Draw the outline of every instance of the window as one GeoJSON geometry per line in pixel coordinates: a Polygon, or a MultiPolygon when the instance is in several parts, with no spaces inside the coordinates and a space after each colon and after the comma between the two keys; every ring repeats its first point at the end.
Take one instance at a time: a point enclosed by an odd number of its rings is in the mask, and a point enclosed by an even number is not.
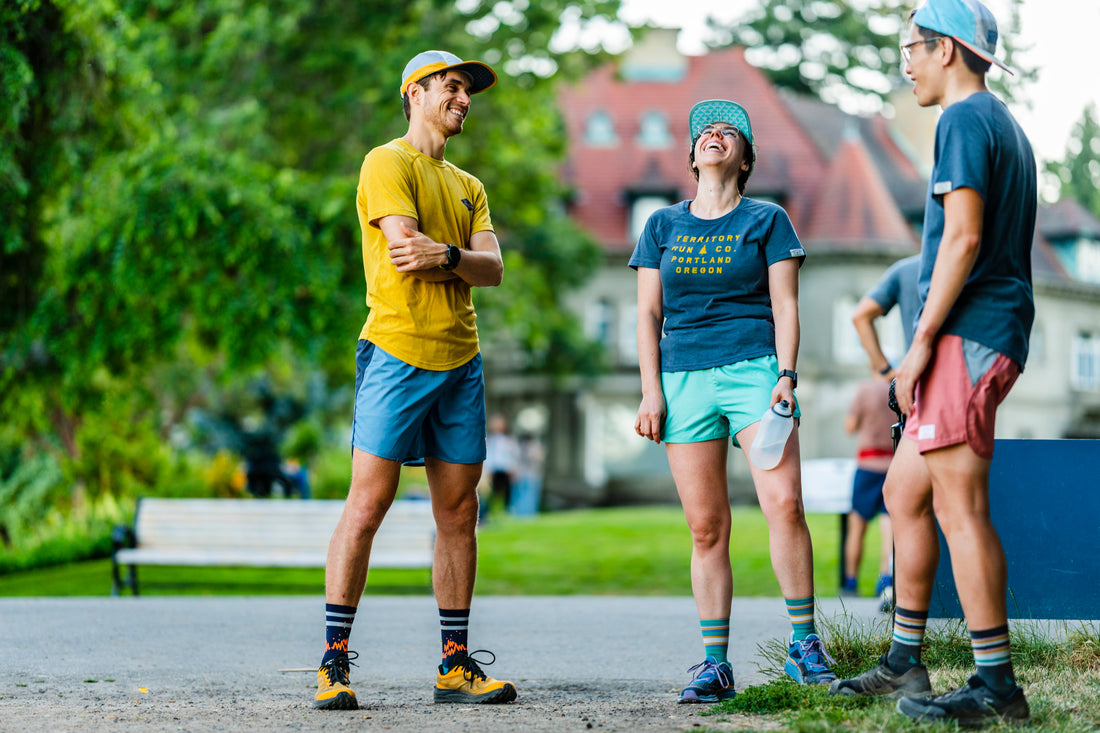
{"type": "Polygon", "coordinates": [[[1077,243],[1076,264],[1077,275],[1079,279],[1086,282],[1100,284],[1100,241],[1081,238],[1077,243]]]}
{"type": "Polygon", "coordinates": [[[637,340],[637,302],[626,303],[619,307],[618,358],[620,364],[633,365],[638,365],[637,340]]]}
{"type": "Polygon", "coordinates": [[[657,111],[648,111],[641,117],[639,130],[636,141],[639,147],[662,149],[670,147],[672,142],[672,137],[669,132],[667,118],[663,112],[657,111]]]}
{"type": "Polygon", "coordinates": [[[1082,391],[1100,391],[1100,333],[1079,332],[1075,337],[1071,346],[1071,366],[1070,383],[1073,388],[1082,391]]]}
{"type": "Polygon", "coordinates": [[[637,242],[643,231],[647,220],[656,210],[670,205],[672,201],[670,196],[654,195],[641,195],[634,198],[631,205],[630,218],[630,237],[633,242],[637,242]]]}
{"type": "Polygon", "coordinates": [[[588,338],[610,347],[613,328],[614,310],[613,304],[608,299],[600,299],[591,307],[586,309],[584,319],[585,333],[588,338]]]}
{"type": "Polygon", "coordinates": [[[612,147],[618,143],[618,139],[611,116],[605,111],[595,111],[588,117],[584,135],[584,140],[587,145],[593,147],[612,147]]]}

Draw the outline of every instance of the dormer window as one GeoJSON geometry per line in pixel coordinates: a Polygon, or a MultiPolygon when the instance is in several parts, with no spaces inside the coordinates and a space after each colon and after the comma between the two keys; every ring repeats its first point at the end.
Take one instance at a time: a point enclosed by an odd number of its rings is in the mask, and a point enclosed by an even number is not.
{"type": "Polygon", "coordinates": [[[591,147],[612,147],[618,144],[618,137],[615,131],[614,123],[611,117],[607,112],[601,110],[591,113],[586,122],[584,137],[585,144],[591,147]]]}
{"type": "Polygon", "coordinates": [[[642,115],[636,142],[639,147],[654,149],[662,149],[670,147],[672,143],[672,137],[669,131],[667,117],[662,111],[650,110],[642,115]]]}

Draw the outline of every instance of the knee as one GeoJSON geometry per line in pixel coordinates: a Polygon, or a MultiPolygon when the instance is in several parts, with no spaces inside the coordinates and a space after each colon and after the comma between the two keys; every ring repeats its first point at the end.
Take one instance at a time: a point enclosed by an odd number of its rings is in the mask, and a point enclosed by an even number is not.
{"type": "Polygon", "coordinates": [[[364,501],[366,502],[347,503],[344,508],[343,519],[344,530],[358,537],[373,537],[380,527],[388,508],[388,504],[380,501],[364,501]]]}
{"type": "Polygon", "coordinates": [[[719,516],[708,516],[695,519],[689,524],[694,547],[699,550],[708,551],[717,548],[729,548],[730,523],[726,518],[719,516]]]}
{"type": "Polygon", "coordinates": [[[455,535],[472,534],[476,531],[479,504],[476,492],[471,492],[455,500],[449,502],[444,506],[435,506],[434,511],[438,535],[455,535]]]}
{"type": "Polygon", "coordinates": [[[801,499],[794,492],[788,492],[772,497],[766,516],[768,524],[791,525],[803,524],[805,520],[804,509],[801,499]]]}

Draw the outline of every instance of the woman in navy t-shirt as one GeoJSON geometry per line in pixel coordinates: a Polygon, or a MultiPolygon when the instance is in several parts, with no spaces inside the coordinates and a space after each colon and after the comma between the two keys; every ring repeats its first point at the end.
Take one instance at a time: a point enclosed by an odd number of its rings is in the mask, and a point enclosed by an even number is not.
{"type": "MultiPolygon", "coordinates": [[[[705,660],[691,670],[694,678],[681,694],[679,702],[716,702],[734,695],[734,683],[727,655],[733,584],[729,557],[731,520],[725,462],[731,437],[747,456],[763,414],[782,399],[793,405],[799,337],[798,270],[806,255],[784,210],[775,204],[742,197],[756,159],[750,120],[743,107],[727,100],[707,100],[694,105],[689,116],[691,143],[688,162],[699,186],[695,198],[657,211],[650,217],[629,263],[638,272],[638,344],[643,396],[634,429],[642,436],[664,445],[693,540],[691,575],[705,649],[705,660]]],[[[835,678],[814,625],[814,595],[811,542],[802,507],[798,435],[795,427],[778,466],[767,471],[749,463],[760,504],[769,526],[769,544],[774,570],[793,625],[785,671],[799,683],[828,683],[835,678]]]]}

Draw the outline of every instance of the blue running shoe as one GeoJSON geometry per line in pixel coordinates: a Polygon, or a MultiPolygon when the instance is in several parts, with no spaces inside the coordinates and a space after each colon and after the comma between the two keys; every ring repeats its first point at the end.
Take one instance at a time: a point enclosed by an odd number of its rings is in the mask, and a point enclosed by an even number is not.
{"type": "Polygon", "coordinates": [[[827,653],[819,637],[815,634],[811,634],[801,641],[790,641],[788,655],[785,665],[785,673],[800,684],[828,684],[835,680],[836,676],[829,665],[835,664],[835,660],[827,653]]]}
{"type": "Polygon", "coordinates": [[[687,671],[694,673],[691,683],[682,692],[678,700],[679,703],[714,703],[731,698],[735,696],[734,681],[731,667],[728,662],[718,663],[713,657],[708,657],[702,662],[692,667],[687,671]]]}

